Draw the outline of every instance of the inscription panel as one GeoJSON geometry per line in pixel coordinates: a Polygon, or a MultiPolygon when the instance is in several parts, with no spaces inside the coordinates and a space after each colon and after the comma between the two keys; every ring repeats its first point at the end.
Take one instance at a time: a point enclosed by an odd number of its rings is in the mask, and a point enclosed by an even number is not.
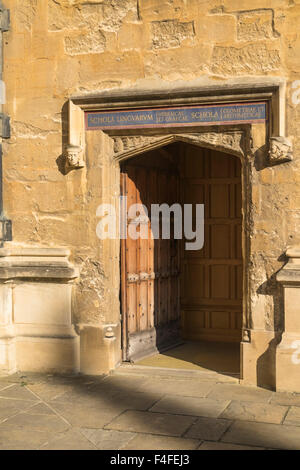
{"type": "Polygon", "coordinates": [[[267,102],[255,102],[253,103],[247,103],[185,107],[134,110],[127,111],[91,112],[87,112],[85,117],[87,130],[100,129],[120,129],[158,127],[164,127],[208,125],[220,125],[236,123],[241,123],[264,122],[267,118],[267,102]]]}

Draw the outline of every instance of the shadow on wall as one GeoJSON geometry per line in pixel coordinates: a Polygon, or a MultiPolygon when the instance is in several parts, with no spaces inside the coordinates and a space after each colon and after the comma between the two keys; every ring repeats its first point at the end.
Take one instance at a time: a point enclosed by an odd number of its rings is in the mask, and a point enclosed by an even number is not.
{"type": "MultiPolygon", "coordinates": [[[[274,325],[274,337],[270,342],[267,350],[257,359],[257,384],[258,386],[275,390],[276,386],[276,353],[277,347],[281,340],[282,334],[284,330],[284,299],[282,290],[276,279],[277,274],[279,270],[275,273],[257,289],[257,294],[272,296],[273,298],[273,319],[271,319],[274,325]]],[[[287,259],[284,253],[277,259],[286,263],[287,259]]]]}
{"type": "Polygon", "coordinates": [[[67,102],[63,105],[61,114],[62,124],[62,154],[57,158],[56,162],[58,169],[62,175],[65,175],[70,171],[66,170],[64,151],[68,143],[68,135],[69,131],[68,126],[69,121],[68,110],[68,102],[67,102]]]}

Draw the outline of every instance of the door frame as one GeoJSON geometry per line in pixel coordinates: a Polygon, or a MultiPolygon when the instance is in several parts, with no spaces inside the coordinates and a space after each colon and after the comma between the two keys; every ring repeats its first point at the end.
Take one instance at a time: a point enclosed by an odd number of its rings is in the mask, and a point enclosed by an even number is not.
{"type": "MultiPolygon", "coordinates": [[[[259,309],[251,302],[256,282],[251,278],[247,268],[251,269],[250,259],[252,255],[250,243],[250,239],[254,232],[252,200],[259,180],[256,174],[258,169],[282,163],[292,159],[292,148],[285,136],[285,81],[277,77],[263,77],[259,80],[240,77],[238,79],[209,84],[201,80],[192,86],[188,83],[183,87],[170,86],[169,82],[157,88],[136,90],[130,89],[114,92],[108,91],[95,95],[72,97],[68,103],[68,132],[64,141],[65,152],[63,156],[69,162],[69,152],[74,158],[74,152],[78,154],[78,166],[71,157],[73,167],[69,166],[69,171],[87,166],[87,181],[94,181],[94,169],[104,168],[100,171],[101,196],[97,202],[112,200],[118,206],[116,180],[119,186],[119,162],[131,157],[168,144],[175,141],[181,141],[231,154],[240,157],[242,164],[243,220],[243,264],[244,268],[243,293],[243,335],[242,348],[247,354],[241,357],[241,373],[243,378],[243,367],[247,362],[250,371],[249,378],[250,382],[254,380],[256,359],[267,349],[272,333],[268,329],[260,326],[259,309]],[[85,111],[147,108],[212,103],[233,103],[246,101],[267,101],[269,109],[269,121],[262,124],[246,124],[206,126],[196,126],[192,128],[168,128],[160,129],[150,128],[137,131],[87,131],[85,124],[85,111]],[[259,338],[259,347],[257,341],[252,342],[252,338],[259,338]],[[108,176],[113,184],[107,184],[108,176]]],[[[101,321],[98,326],[100,337],[111,342],[115,341],[116,346],[109,348],[105,361],[110,364],[110,370],[115,368],[120,360],[120,316],[119,295],[116,299],[116,288],[110,289],[112,280],[116,286],[116,274],[120,270],[119,261],[120,243],[115,241],[99,243],[99,252],[106,245],[114,257],[103,257],[103,267],[105,274],[105,284],[108,288],[102,304],[97,307],[101,312],[101,321]],[[110,314],[105,313],[111,300],[110,314]]]]}

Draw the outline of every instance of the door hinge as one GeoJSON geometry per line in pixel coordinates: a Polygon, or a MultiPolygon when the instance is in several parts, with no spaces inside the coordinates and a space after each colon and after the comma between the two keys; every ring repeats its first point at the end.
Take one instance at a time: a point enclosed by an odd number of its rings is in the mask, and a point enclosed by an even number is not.
{"type": "Polygon", "coordinates": [[[0,137],[4,138],[5,139],[9,139],[11,135],[10,128],[10,117],[7,115],[3,113],[0,113],[1,127],[1,133],[0,137]]]}
{"type": "Polygon", "coordinates": [[[0,221],[0,240],[1,244],[6,241],[12,241],[12,221],[5,218],[1,218],[0,221]]]}
{"type": "Polygon", "coordinates": [[[9,31],[10,27],[10,10],[6,9],[2,9],[1,11],[0,9],[0,31],[4,32],[9,31]]]}

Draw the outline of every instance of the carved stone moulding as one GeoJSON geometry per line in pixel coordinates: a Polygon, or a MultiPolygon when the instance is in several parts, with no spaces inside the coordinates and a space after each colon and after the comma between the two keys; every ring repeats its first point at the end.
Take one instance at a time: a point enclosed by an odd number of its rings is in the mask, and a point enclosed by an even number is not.
{"type": "Polygon", "coordinates": [[[145,136],[143,135],[119,136],[112,136],[114,143],[114,156],[117,160],[128,158],[132,156],[164,146],[174,142],[184,142],[203,147],[227,152],[236,156],[244,156],[244,146],[243,131],[236,131],[212,132],[186,133],[178,133],[170,134],[145,136]]]}
{"type": "Polygon", "coordinates": [[[281,136],[274,137],[270,137],[269,156],[269,162],[273,165],[293,160],[293,152],[291,140],[285,137],[281,136]]]}
{"type": "MultiPolygon", "coordinates": [[[[255,77],[255,81],[248,77],[241,77],[234,79],[227,79],[217,84],[204,78],[200,78],[184,84],[172,84],[171,91],[169,82],[154,83],[146,87],[140,86],[136,89],[125,89],[69,98],[69,131],[68,142],[70,146],[77,146],[83,150],[74,152],[74,148],[67,151],[66,163],[68,170],[82,168],[84,159],[86,126],[86,112],[112,110],[135,110],[140,109],[200,105],[249,102],[267,102],[273,118],[266,121],[267,133],[272,138],[266,143],[269,147],[268,164],[273,165],[292,160],[292,148],[291,143],[285,136],[285,104],[286,80],[276,76],[271,77],[255,77]]],[[[241,128],[235,130],[221,127],[213,130],[203,127],[196,129],[178,128],[166,129],[164,135],[154,134],[155,130],[139,130],[130,136],[132,129],[125,136],[124,131],[114,133],[112,129],[107,133],[114,141],[114,157],[118,160],[125,159],[171,143],[175,141],[182,141],[203,147],[211,148],[241,157],[251,153],[248,131],[241,128]]]]}

